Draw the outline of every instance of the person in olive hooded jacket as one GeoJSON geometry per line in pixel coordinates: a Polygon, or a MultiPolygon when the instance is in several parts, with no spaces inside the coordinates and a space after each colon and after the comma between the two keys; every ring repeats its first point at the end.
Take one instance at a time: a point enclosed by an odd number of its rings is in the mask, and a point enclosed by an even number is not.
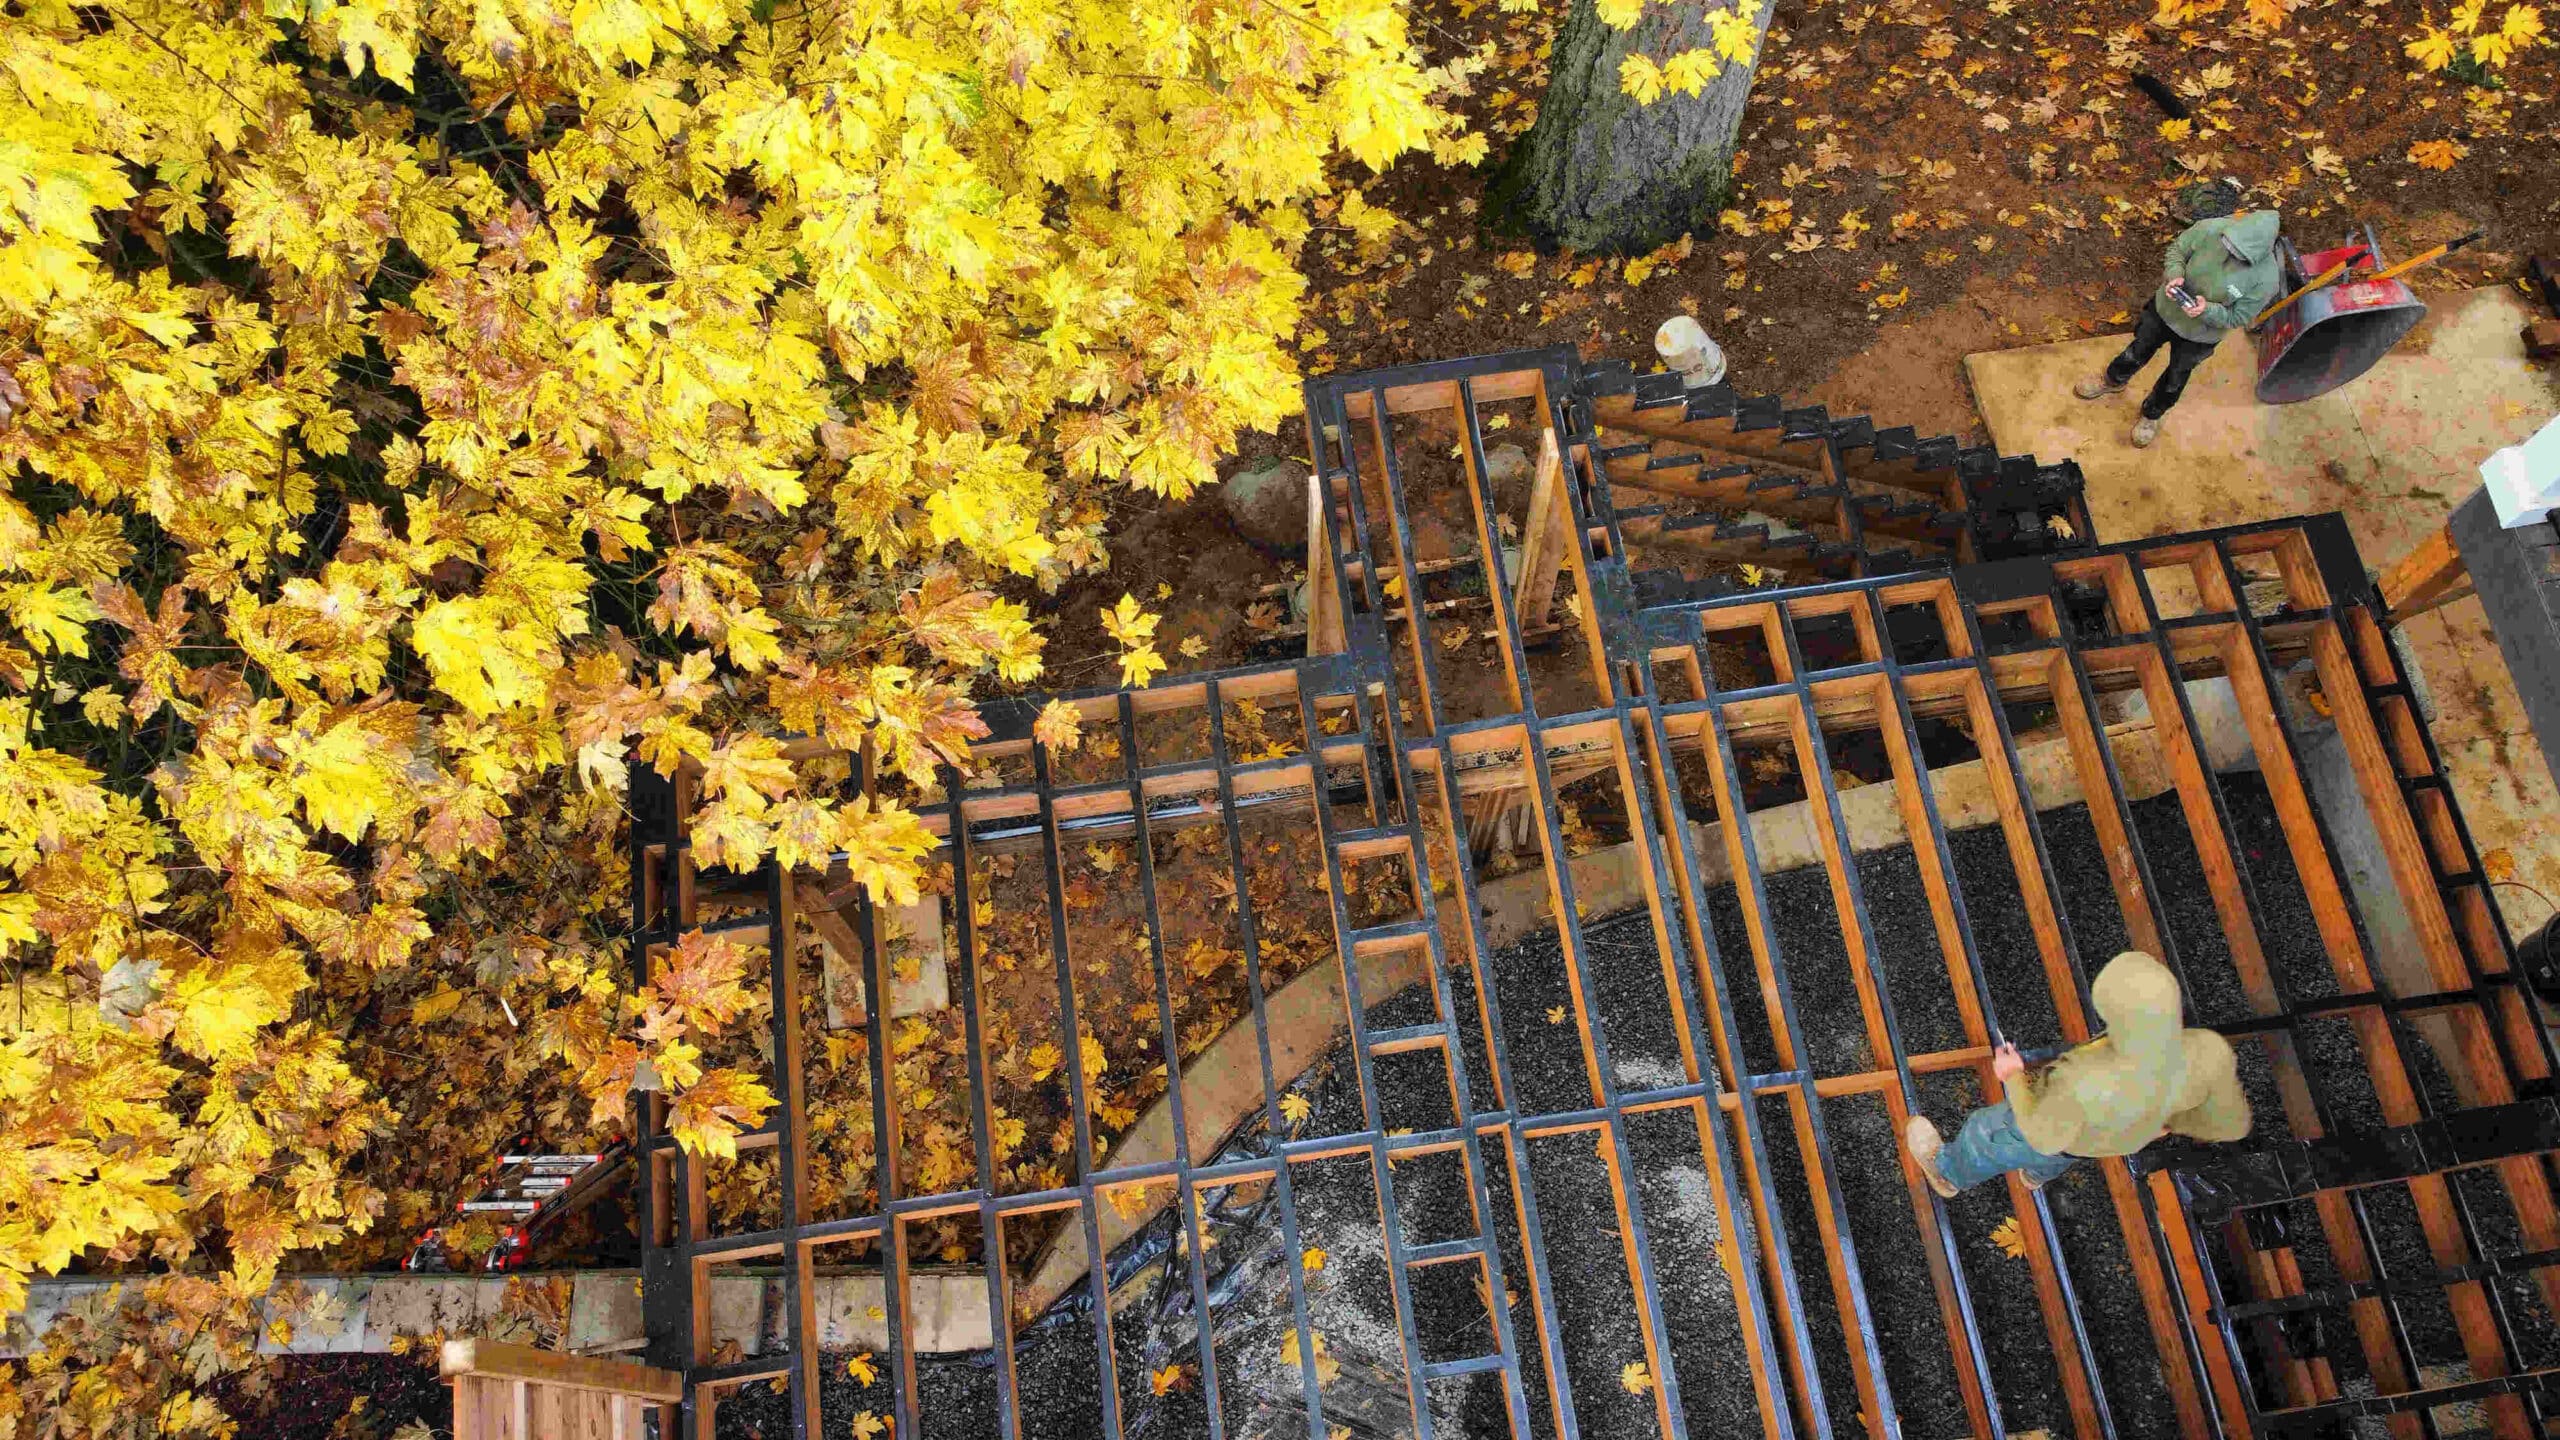
{"type": "Polygon", "coordinates": [[[2169,1132],[2208,1142],[2232,1142],[2249,1134],[2251,1117],[2229,1042],[2213,1030],[2183,1027],[2179,988],[2174,974],[2148,954],[2132,950],[2116,956],[2090,987],[2105,1033],[2068,1050],[2048,1068],[2030,1076],[2015,1047],[2003,1044],[1993,1061],[2007,1099],[1971,1113],[1955,1140],[1947,1143],[1925,1115],[1910,1118],[1905,1145],[1934,1190],[1943,1197],[2013,1170],[2025,1172],[2029,1188],[2040,1188],[2081,1158],[2131,1154],[2169,1132]]]}
{"type": "Polygon", "coordinates": [[[2131,437],[2135,447],[2149,446],[2158,435],[2161,417],[2177,403],[2191,374],[2232,330],[2245,328],[2281,293],[2281,264],[2274,251],[2282,217],[2275,210],[2259,210],[2200,221],[2183,231],[2165,255],[2160,288],[2142,308],[2132,340],[2098,376],[2079,381],[2073,393],[2089,401],[2121,391],[2165,343],[2171,353],[2165,369],[2146,398],[2131,437]]]}

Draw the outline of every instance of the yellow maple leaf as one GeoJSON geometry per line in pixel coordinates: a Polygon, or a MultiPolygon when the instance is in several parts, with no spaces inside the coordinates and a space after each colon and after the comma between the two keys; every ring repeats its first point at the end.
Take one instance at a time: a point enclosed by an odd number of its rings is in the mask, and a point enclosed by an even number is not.
{"type": "Polygon", "coordinates": [[[1063,1058],[1062,1050],[1055,1044],[1044,1041],[1034,1046],[1026,1058],[1031,1070],[1031,1080],[1036,1083],[1047,1079],[1057,1069],[1063,1058]]]}
{"type": "Polygon", "coordinates": [[[1134,647],[1145,644],[1154,634],[1162,616],[1143,610],[1132,594],[1125,593],[1116,606],[1102,609],[1100,613],[1102,625],[1109,636],[1124,647],[1134,647]]]}
{"type": "Polygon", "coordinates": [[[2156,127],[2157,133],[2164,139],[2172,143],[2182,143],[2188,140],[2192,134],[2193,123],[2190,119],[2165,119],[2159,122],[2156,127]]]}
{"type": "Polygon", "coordinates": [[[2404,53],[2429,72],[2442,70],[2458,58],[2459,52],[2455,37],[2446,30],[2431,25],[2427,27],[2418,39],[2404,45],[2404,53]]]}
{"type": "Polygon", "coordinates": [[[2020,1222],[2015,1215],[2006,1218],[1990,1232],[1990,1239],[2006,1255],[2012,1258],[2024,1257],[2026,1249],[2020,1222]]]}
{"type": "Polygon", "coordinates": [[[1063,700],[1053,699],[1045,704],[1033,727],[1033,739],[1056,754],[1070,753],[1079,747],[1082,739],[1082,715],[1077,708],[1063,700]]]}
{"type": "Polygon", "coordinates": [[[414,1024],[432,1023],[451,1015],[458,1007],[462,998],[462,994],[451,986],[440,986],[436,991],[412,1005],[409,1019],[414,1024]]]}
{"type": "MultiPolygon", "coordinates": [[[[1340,1374],[1340,1362],[1330,1355],[1327,1338],[1321,1330],[1311,1332],[1311,1362],[1320,1385],[1332,1383],[1340,1374]]],[[[1293,1327],[1284,1336],[1280,1359],[1284,1365],[1295,1366],[1308,1362],[1302,1358],[1299,1332],[1293,1327]]]]}
{"type": "Polygon", "coordinates": [[[1633,97],[1641,105],[1650,104],[1665,92],[1665,76],[1648,55],[1638,52],[1629,54],[1622,59],[1618,75],[1621,92],[1633,97]]]}
{"type": "Polygon", "coordinates": [[[1566,1022],[1567,1010],[1564,1005],[1559,1004],[1549,1008],[1546,1013],[1546,1020],[1551,1025],[1561,1025],[1566,1022]]]}
{"type": "Polygon", "coordinates": [[[1647,1363],[1642,1361],[1633,1361],[1623,1365],[1620,1374],[1621,1387],[1631,1393],[1649,1393],[1655,1384],[1647,1363]]]}
{"type": "Polygon", "coordinates": [[[1169,1365],[1150,1372],[1150,1385],[1153,1394],[1161,1396],[1181,1387],[1185,1380],[1184,1366],[1169,1365]]]}
{"type": "Polygon", "coordinates": [[[1124,652],[1120,657],[1121,671],[1121,684],[1126,688],[1145,688],[1155,674],[1168,668],[1167,663],[1150,643],[1124,652]]]}
{"type": "Polygon", "coordinates": [[[1310,1274],[1322,1271],[1325,1267],[1328,1259],[1327,1253],[1321,1247],[1306,1247],[1302,1254],[1302,1267],[1305,1272],[1310,1274]]]}
{"type": "Polygon", "coordinates": [[[851,1421],[851,1432],[856,1440],[868,1440],[883,1433],[888,1427],[873,1411],[865,1410],[856,1414],[851,1421]]]}
{"type": "Polygon", "coordinates": [[[2467,146],[2448,139],[2436,139],[2412,143],[2405,157],[2420,168],[2434,170],[2448,170],[2469,153],[2467,146]]]}
{"type": "Polygon", "coordinates": [[[857,1383],[866,1386],[874,1385],[878,1378],[872,1352],[865,1351],[849,1358],[846,1363],[846,1374],[857,1383]]]}
{"type": "Polygon", "coordinates": [[[1305,1124],[1311,1115],[1312,1108],[1311,1103],[1302,1093],[1291,1091],[1280,1097],[1279,1108],[1283,1116],[1293,1127],[1305,1124]]]}

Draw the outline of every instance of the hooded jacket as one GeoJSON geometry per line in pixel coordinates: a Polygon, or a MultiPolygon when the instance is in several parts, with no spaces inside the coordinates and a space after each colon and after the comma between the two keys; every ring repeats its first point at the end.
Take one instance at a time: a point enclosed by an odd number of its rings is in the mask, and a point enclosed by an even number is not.
{"type": "Polygon", "coordinates": [[[2245,327],[2281,293],[2281,266],[2274,252],[2282,216],[2275,210],[2255,210],[2242,215],[2203,220],[2188,228],[2173,242],[2164,258],[2161,287],[2152,304],[2164,322],[2183,339],[2216,344],[2231,330],[2245,327]],[[2166,292],[2170,283],[2183,278],[2189,291],[2207,302],[2202,313],[2191,317],[2166,292]]]}
{"type": "Polygon", "coordinates": [[[2107,1033],[2071,1049],[2046,1070],[2010,1082],[2005,1091],[2021,1136],[2039,1151],[2054,1155],[2103,1156],[2131,1154],[2168,1131],[2207,1142],[2235,1141],[2248,1134],[2252,1121],[2230,1044],[2215,1031],[2182,1027],[2179,989],[2173,973],[2148,954],[2130,950],[2115,957],[2092,983],[2092,1000],[2107,1033]]]}

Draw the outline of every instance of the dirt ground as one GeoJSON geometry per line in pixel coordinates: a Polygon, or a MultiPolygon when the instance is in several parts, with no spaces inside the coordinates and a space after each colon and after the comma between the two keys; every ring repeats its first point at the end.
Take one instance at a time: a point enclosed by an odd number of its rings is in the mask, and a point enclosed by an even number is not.
{"type": "MultiPolygon", "coordinates": [[[[1983,441],[1961,367],[1965,353],[2123,330],[2177,229],[2176,192],[2201,177],[2236,176],[2286,213],[2289,236],[2325,243],[2370,222],[2387,256],[2404,256],[2478,226],[2489,238],[2412,280],[2421,294],[2507,280],[2560,229],[2560,168],[2544,162],[2560,111],[2560,47],[2545,46],[2511,61],[2494,90],[2418,70],[2401,49],[2417,32],[2418,8],[2348,0],[2302,5],[2273,36],[2219,7],[2179,30],[2151,25],[2149,4],[2117,0],[2067,8],[1998,1],[1964,16],[1935,0],[1781,0],[1766,44],[1720,229],[1644,258],[1542,254],[1505,234],[1484,200],[1500,156],[1533,119],[1562,3],[1514,15],[1488,0],[1419,0],[1413,29],[1433,62],[1486,58],[1458,107],[1493,140],[1493,157],[1475,169],[1410,158],[1362,185],[1364,198],[1405,222],[1383,242],[1364,246],[1346,227],[1321,229],[1305,254],[1310,308],[1299,351],[1310,375],[1569,341],[1591,356],[1651,362],[1651,331],[1674,312],[1694,313],[1725,348],[1738,387],[1983,441]],[[2165,113],[2131,78],[2150,75],[2191,111],[2184,141],[2161,134],[2165,113]],[[2421,168],[2411,145],[2435,140],[2463,149],[2450,170],[2421,168]]],[[[1167,610],[1165,634],[1207,642],[1182,668],[1237,664],[1255,651],[1246,609],[1292,567],[1235,537],[1213,493],[1159,510],[1133,501],[1114,542],[1115,567],[1056,598],[1050,686],[1108,684],[1107,644],[1092,613],[1127,590],[1167,610]]],[[[1275,435],[1245,437],[1234,469],[1306,447],[1294,418],[1275,435]]]]}

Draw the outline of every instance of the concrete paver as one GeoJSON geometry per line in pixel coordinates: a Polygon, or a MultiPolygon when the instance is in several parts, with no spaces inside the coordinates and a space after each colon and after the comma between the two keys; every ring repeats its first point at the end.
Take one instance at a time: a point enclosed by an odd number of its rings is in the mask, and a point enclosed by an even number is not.
{"type": "MultiPolygon", "coordinates": [[[[2368,564],[2379,567],[2432,532],[2477,483],[2477,466],[2493,451],[2529,436],[2560,407],[2560,378],[2525,359],[2517,333],[2534,312],[2514,290],[2495,287],[2428,297],[2431,313],[2394,352],[2349,386],[2304,404],[2265,407],[2254,400],[2255,356],[2236,337],[2198,372],[2152,448],[2135,450],[2128,433],[2160,360],[2121,395],[2083,403],[2069,393],[2072,382],[2103,367],[2124,342],[2113,336],[1970,355],[1965,366],[1993,444],[2004,453],[2076,459],[2083,468],[2096,537],[2106,542],[2331,509],[2344,513],[2368,564]]],[[[2555,795],[2479,603],[2465,599],[2404,626],[2437,709],[2433,729],[2482,850],[2509,849],[2522,879],[2560,897],[2560,826],[2549,823],[2555,795]]],[[[2538,926],[2550,908],[2519,889],[2499,891],[2511,925],[2538,926]]]]}

